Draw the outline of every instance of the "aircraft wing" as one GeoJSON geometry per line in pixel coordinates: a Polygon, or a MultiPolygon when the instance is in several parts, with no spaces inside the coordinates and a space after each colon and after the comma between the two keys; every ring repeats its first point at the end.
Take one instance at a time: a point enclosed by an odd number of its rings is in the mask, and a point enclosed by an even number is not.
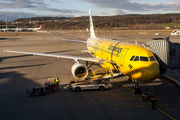
{"type": "Polygon", "coordinates": [[[69,41],[78,42],[87,43],[87,41],[75,40],[66,39],[62,39],[62,40],[69,41]]]}
{"type": "Polygon", "coordinates": [[[27,54],[33,55],[36,56],[34,55],[45,56],[54,57],[61,58],[74,59],[76,61],[82,60],[85,61],[93,62],[100,63],[107,62],[114,63],[112,61],[108,61],[101,59],[96,58],[84,57],[73,56],[67,55],[62,55],[54,54],[40,53],[30,52],[18,51],[4,50],[6,52],[18,53],[27,54]]]}

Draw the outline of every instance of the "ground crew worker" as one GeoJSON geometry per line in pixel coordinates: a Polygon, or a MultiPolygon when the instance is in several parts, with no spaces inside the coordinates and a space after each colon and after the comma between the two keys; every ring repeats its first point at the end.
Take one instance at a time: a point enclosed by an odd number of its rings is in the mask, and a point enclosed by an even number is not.
{"type": "Polygon", "coordinates": [[[152,110],[156,108],[156,104],[158,95],[158,92],[157,92],[153,95],[152,100],[152,110]]]}
{"type": "Polygon", "coordinates": [[[57,77],[55,81],[55,83],[57,84],[58,92],[59,90],[59,83],[60,81],[58,77],[57,77]]]}

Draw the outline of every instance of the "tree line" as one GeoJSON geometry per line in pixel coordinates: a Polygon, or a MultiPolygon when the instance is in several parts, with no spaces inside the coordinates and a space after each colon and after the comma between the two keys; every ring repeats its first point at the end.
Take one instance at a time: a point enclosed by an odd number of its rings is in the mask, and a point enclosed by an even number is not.
{"type": "MultiPolygon", "coordinates": [[[[135,14],[124,15],[110,16],[93,16],[93,19],[95,28],[100,29],[164,29],[168,26],[172,29],[176,28],[180,28],[180,13],[171,13],[167,14],[149,14],[145,15],[135,14]]],[[[75,29],[73,30],[85,29],[89,27],[89,16],[84,16],[80,17],[68,17],[70,18],[64,17],[42,17],[26,18],[18,19],[11,21],[13,22],[8,22],[8,25],[16,25],[16,27],[37,27],[41,25],[43,25],[43,29],[46,30],[66,30],[75,29]],[[31,23],[29,22],[32,21],[31,23]]],[[[1,21],[0,20],[0,25],[5,25],[5,22],[1,21]]]]}

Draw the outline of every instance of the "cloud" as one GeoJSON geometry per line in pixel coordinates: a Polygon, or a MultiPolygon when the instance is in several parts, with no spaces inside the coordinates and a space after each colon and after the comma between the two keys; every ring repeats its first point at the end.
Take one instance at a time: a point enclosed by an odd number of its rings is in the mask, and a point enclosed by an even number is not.
{"type": "MultiPolygon", "coordinates": [[[[43,15],[39,15],[32,13],[17,12],[7,12],[3,11],[5,12],[0,12],[0,21],[6,21],[5,18],[7,18],[7,21],[12,21],[16,19],[23,18],[39,17],[45,16],[43,15]]],[[[51,17],[75,17],[72,15],[66,15],[56,14],[52,14],[51,17]]]]}
{"type": "Polygon", "coordinates": [[[0,20],[5,21],[5,18],[7,18],[7,21],[11,21],[15,19],[22,18],[28,18],[33,17],[37,17],[37,15],[33,13],[29,13],[19,12],[0,12],[0,20]]]}
{"type": "Polygon", "coordinates": [[[122,11],[123,10],[118,9],[111,14],[113,15],[122,15],[126,13],[122,11]]]}
{"type": "MultiPolygon", "coordinates": [[[[47,7],[50,5],[45,4],[43,0],[1,0],[0,3],[0,9],[9,8],[17,8],[15,9],[24,8],[35,10],[50,11],[54,12],[69,13],[85,13],[76,9],[63,9],[51,8],[47,7]]],[[[55,2],[59,2],[61,1],[55,0],[50,0],[55,2]]]]}
{"type": "Polygon", "coordinates": [[[61,1],[57,0],[52,0],[50,1],[61,3],[61,1]]]}
{"type": "Polygon", "coordinates": [[[180,11],[180,0],[176,0],[171,2],[163,3],[153,2],[155,3],[143,3],[127,0],[79,0],[82,1],[94,4],[95,5],[98,7],[103,8],[113,8],[125,10],[130,11],[136,11],[140,12],[145,11],[154,11],[161,10],[165,12],[166,11],[172,10],[176,11],[180,11]]]}
{"type": "Polygon", "coordinates": [[[0,5],[1,10],[3,8],[33,8],[40,7],[44,7],[49,6],[42,1],[44,0],[1,0],[0,5]]]}
{"type": "Polygon", "coordinates": [[[74,15],[74,17],[82,17],[82,15],[74,15]]]}
{"type": "Polygon", "coordinates": [[[107,16],[109,14],[107,12],[103,11],[99,12],[100,13],[96,16],[107,16]]]}
{"type": "Polygon", "coordinates": [[[35,10],[43,10],[56,12],[67,13],[85,13],[76,9],[63,9],[49,8],[40,8],[35,10]]]}

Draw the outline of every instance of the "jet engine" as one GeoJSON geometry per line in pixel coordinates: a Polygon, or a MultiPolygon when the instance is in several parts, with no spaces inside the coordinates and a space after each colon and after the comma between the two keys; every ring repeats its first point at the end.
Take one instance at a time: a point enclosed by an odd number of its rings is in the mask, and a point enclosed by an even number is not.
{"type": "Polygon", "coordinates": [[[88,69],[87,68],[84,64],[76,63],[72,66],[71,70],[73,77],[77,79],[82,79],[87,77],[88,75],[88,69]]]}

